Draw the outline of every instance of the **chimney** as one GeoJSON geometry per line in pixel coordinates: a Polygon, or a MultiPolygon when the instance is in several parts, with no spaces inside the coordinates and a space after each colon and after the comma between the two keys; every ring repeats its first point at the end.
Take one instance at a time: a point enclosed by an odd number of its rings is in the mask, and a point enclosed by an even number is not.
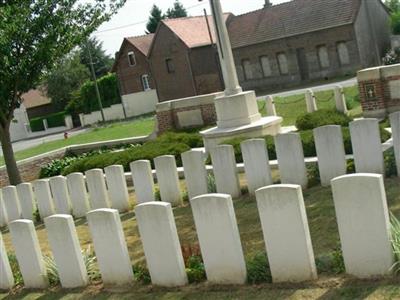
{"type": "Polygon", "coordinates": [[[272,2],[271,4],[270,0],[265,0],[264,8],[268,8],[272,6],[272,2]]]}

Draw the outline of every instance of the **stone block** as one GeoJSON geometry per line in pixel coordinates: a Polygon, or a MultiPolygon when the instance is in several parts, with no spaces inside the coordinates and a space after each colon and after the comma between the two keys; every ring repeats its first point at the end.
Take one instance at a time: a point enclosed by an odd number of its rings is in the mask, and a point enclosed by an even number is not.
{"type": "Polygon", "coordinates": [[[24,282],[24,288],[30,288],[40,289],[48,287],[48,281],[46,268],[41,251],[38,239],[33,222],[30,220],[17,220],[10,223],[9,227],[12,243],[14,247],[18,263],[24,282]]]}
{"type": "Polygon", "coordinates": [[[89,210],[89,203],[87,191],[84,177],[82,173],[72,173],[67,176],[67,183],[71,201],[72,207],[72,212],[75,217],[78,218],[84,217],[89,210]]]}
{"type": "Polygon", "coordinates": [[[316,150],[318,158],[318,164],[321,182],[322,186],[329,186],[332,179],[339,176],[347,174],[347,166],[341,126],[335,125],[329,125],[316,128],[313,131],[316,150]]]}
{"type": "Polygon", "coordinates": [[[136,201],[138,204],[155,201],[154,187],[154,183],[150,161],[146,160],[139,160],[131,163],[130,166],[136,197],[136,201]]]}
{"type": "Polygon", "coordinates": [[[345,95],[342,87],[340,86],[335,86],[334,89],[334,94],[336,110],[339,112],[346,114],[348,113],[347,105],[345,95]]]}
{"type": "Polygon", "coordinates": [[[380,134],[379,123],[377,119],[362,119],[351,122],[349,126],[351,137],[356,173],[369,173],[384,174],[384,162],[380,134]]]}
{"type": "Polygon", "coordinates": [[[274,282],[295,282],[312,280],[317,278],[317,274],[309,229],[301,186],[297,185],[275,185],[257,190],[256,194],[259,213],[272,276],[274,282]]]}
{"type": "Polygon", "coordinates": [[[83,260],[82,253],[73,219],[71,215],[54,215],[44,219],[44,221],[48,237],[49,243],[59,274],[61,285],[64,288],[74,288],[86,286],[88,281],[87,271],[83,260]]]}
{"type": "Polygon", "coordinates": [[[188,192],[190,199],[200,195],[206,194],[208,193],[207,178],[207,173],[205,165],[205,153],[201,150],[191,150],[181,154],[183,164],[185,179],[188,192]]]}
{"type": "Polygon", "coordinates": [[[153,285],[169,287],[181,286],[187,284],[188,280],[185,270],[185,266],[183,258],[171,205],[169,203],[155,202],[150,202],[135,206],[135,212],[141,239],[144,249],[147,264],[153,285]]]}
{"type": "Polygon", "coordinates": [[[384,275],[388,275],[394,262],[390,233],[390,224],[386,197],[383,180],[383,176],[378,174],[353,174],[339,177],[332,180],[332,188],[335,208],[344,261],[347,273],[360,278],[366,278],[384,275]]]}
{"type": "Polygon", "coordinates": [[[182,197],[180,189],[176,163],[174,156],[170,155],[163,156],[155,157],[154,161],[156,170],[157,179],[160,191],[161,197],[162,202],[168,202],[175,206],[182,204],[182,197]]]}
{"type": "Polygon", "coordinates": [[[203,126],[204,124],[202,114],[200,109],[197,109],[193,110],[177,112],[177,116],[180,128],[194,127],[203,126]]]}
{"type": "Polygon", "coordinates": [[[114,209],[100,209],[91,211],[87,214],[87,218],[94,245],[94,247],[103,281],[107,285],[121,285],[131,283],[133,280],[133,274],[132,267],[125,239],[121,222],[118,211],[114,209]]]}
{"type": "Polygon", "coordinates": [[[267,96],[266,101],[266,112],[267,116],[277,116],[277,114],[275,106],[274,98],[271,96],[267,96]]]}
{"type": "Polygon", "coordinates": [[[8,218],[8,222],[10,222],[16,220],[21,219],[21,210],[18,196],[17,191],[15,186],[8,186],[3,188],[2,187],[1,193],[2,191],[2,197],[6,213],[8,218]]]}
{"type": "Polygon", "coordinates": [[[269,163],[269,159],[265,139],[251,139],[245,141],[241,143],[241,148],[246,176],[249,190],[250,194],[254,194],[256,190],[262,187],[267,186],[273,184],[273,182],[269,163]]]}
{"type": "Polygon", "coordinates": [[[0,285],[0,290],[7,290],[11,289],[14,285],[14,279],[10,265],[8,257],[3,240],[3,238],[1,232],[0,233],[0,285]]]}
{"type": "Polygon", "coordinates": [[[56,176],[51,178],[50,178],[49,182],[53,198],[55,209],[57,214],[71,214],[71,209],[70,198],[67,185],[67,181],[66,177],[62,176],[56,176]]]}
{"type": "Polygon", "coordinates": [[[204,263],[208,281],[215,284],[245,284],[247,275],[246,267],[237,224],[231,196],[222,194],[210,194],[197,197],[190,200],[196,228],[204,263]]]}
{"type": "Polygon", "coordinates": [[[393,145],[395,154],[396,161],[397,171],[398,176],[400,177],[400,112],[396,112],[391,114],[390,115],[390,121],[392,132],[393,145]]]}
{"type": "Polygon", "coordinates": [[[36,202],[34,197],[33,188],[31,183],[22,183],[16,186],[17,190],[18,198],[19,196],[21,210],[22,218],[30,220],[33,220],[33,213],[35,212],[36,208],[36,202]]]}
{"type": "Polygon", "coordinates": [[[103,172],[101,169],[93,169],[85,172],[88,191],[89,195],[90,205],[92,209],[110,208],[110,204],[109,197],[107,189],[103,172]]]}
{"type": "Polygon", "coordinates": [[[39,213],[41,218],[43,219],[47,217],[55,214],[55,211],[53,201],[51,194],[49,182],[46,178],[41,180],[37,180],[33,182],[33,184],[34,192],[37,203],[39,213]]]}
{"type": "Polygon", "coordinates": [[[120,212],[125,212],[129,210],[129,197],[123,166],[121,165],[113,165],[105,168],[105,172],[107,185],[112,208],[116,209],[120,212]]]}
{"type": "Polygon", "coordinates": [[[306,102],[307,112],[310,113],[314,112],[318,110],[316,102],[316,99],[314,94],[312,90],[310,90],[310,89],[306,91],[305,96],[306,102]]]}
{"type": "Polygon", "coordinates": [[[232,196],[233,198],[237,198],[241,196],[240,182],[239,181],[238,172],[236,164],[233,146],[229,145],[220,145],[210,150],[210,151],[213,168],[214,175],[218,193],[228,194],[232,196]]]}
{"type": "Polygon", "coordinates": [[[305,163],[304,158],[304,154],[301,139],[299,133],[287,133],[285,134],[280,134],[275,137],[275,143],[276,151],[279,167],[281,183],[286,184],[296,184],[300,185],[304,188],[306,188],[308,183],[307,172],[305,163]]]}

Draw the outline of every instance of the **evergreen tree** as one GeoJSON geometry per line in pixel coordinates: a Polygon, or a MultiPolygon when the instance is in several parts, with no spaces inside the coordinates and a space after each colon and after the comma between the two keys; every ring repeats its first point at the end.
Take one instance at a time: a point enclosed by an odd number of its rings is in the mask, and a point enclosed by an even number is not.
{"type": "Polygon", "coordinates": [[[146,26],[147,32],[145,33],[155,33],[155,32],[160,21],[164,19],[165,17],[162,13],[161,9],[158,6],[154,5],[153,4],[152,11],[151,9],[149,20],[146,26]]]}
{"type": "Polygon", "coordinates": [[[96,77],[99,78],[107,74],[110,70],[113,64],[114,60],[113,58],[106,54],[103,48],[103,44],[97,38],[93,37],[81,44],[80,59],[82,64],[86,66],[89,72],[92,70],[90,68],[89,49],[91,54],[96,77]]]}
{"type": "Polygon", "coordinates": [[[174,3],[173,8],[169,8],[167,11],[166,16],[168,18],[176,18],[187,17],[187,11],[179,0],[176,0],[174,3]]]}
{"type": "Polygon", "coordinates": [[[393,12],[391,13],[396,13],[400,11],[400,0],[386,0],[385,3],[388,8],[393,12]]]}

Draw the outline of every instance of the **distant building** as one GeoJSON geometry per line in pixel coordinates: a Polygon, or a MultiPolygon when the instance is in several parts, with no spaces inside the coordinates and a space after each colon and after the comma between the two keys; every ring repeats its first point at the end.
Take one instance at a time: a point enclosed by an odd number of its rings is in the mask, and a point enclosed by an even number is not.
{"type": "Polygon", "coordinates": [[[38,89],[33,89],[26,93],[22,95],[22,99],[24,107],[25,107],[28,118],[30,119],[47,115],[58,112],[61,110],[56,108],[51,102],[51,99],[47,97],[46,92],[41,88],[36,88],[38,89]]]}
{"type": "Polygon", "coordinates": [[[265,8],[232,18],[228,28],[240,82],[244,89],[271,90],[302,84],[301,83],[351,74],[362,68],[381,64],[381,59],[390,45],[389,13],[384,4],[379,0],[296,0],[272,6],[267,0],[265,8]]]}

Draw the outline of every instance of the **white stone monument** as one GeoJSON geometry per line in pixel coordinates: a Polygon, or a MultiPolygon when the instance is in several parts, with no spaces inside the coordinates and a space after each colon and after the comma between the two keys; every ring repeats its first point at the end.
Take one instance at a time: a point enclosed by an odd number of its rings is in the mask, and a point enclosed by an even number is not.
{"type": "Polygon", "coordinates": [[[40,179],[42,180],[37,180],[33,182],[34,191],[40,216],[42,219],[52,215],[55,214],[55,211],[50,189],[49,180],[47,179],[40,179]]]}
{"type": "Polygon", "coordinates": [[[208,193],[207,177],[207,173],[205,163],[205,156],[203,150],[191,150],[181,154],[184,170],[185,179],[189,196],[190,199],[208,193]]]}
{"type": "Polygon", "coordinates": [[[209,150],[219,144],[224,140],[237,136],[251,137],[259,137],[267,135],[275,135],[280,132],[281,117],[274,116],[270,116],[262,118],[258,110],[257,102],[254,91],[249,91],[243,92],[239,84],[235,66],[229,37],[222,10],[221,5],[219,0],[210,0],[210,3],[216,32],[218,49],[221,67],[225,85],[225,90],[224,95],[215,98],[215,106],[217,117],[217,127],[212,128],[201,132],[206,149],[209,150]]]}
{"type": "Polygon", "coordinates": [[[33,192],[32,184],[30,183],[22,183],[16,186],[17,190],[17,193],[20,201],[21,213],[23,218],[26,219],[33,220],[33,214],[36,208],[36,205],[33,192]]]}
{"type": "Polygon", "coordinates": [[[151,164],[149,160],[138,160],[130,163],[130,167],[136,196],[136,201],[138,204],[155,201],[154,185],[154,181],[152,173],[151,164]]]}
{"type": "Polygon", "coordinates": [[[175,157],[171,155],[164,155],[164,156],[155,157],[154,161],[156,170],[157,180],[159,187],[162,201],[171,203],[173,206],[177,206],[182,205],[182,197],[180,189],[179,180],[176,163],[175,157]]]}
{"type": "Polygon", "coordinates": [[[2,197],[7,215],[8,217],[8,222],[10,222],[21,218],[21,211],[18,197],[16,187],[14,186],[7,186],[2,189],[2,197]]]}
{"type": "Polygon", "coordinates": [[[55,208],[57,214],[71,214],[71,207],[69,194],[67,186],[67,181],[66,177],[62,176],[57,176],[50,178],[49,182],[50,184],[52,194],[55,208]]]}
{"type": "Polygon", "coordinates": [[[120,212],[125,212],[129,210],[129,195],[124,173],[123,165],[113,165],[105,168],[105,172],[107,185],[112,208],[116,209],[120,212]]]}
{"type": "Polygon", "coordinates": [[[10,265],[8,257],[3,240],[3,238],[1,232],[0,233],[0,290],[6,290],[11,289],[14,285],[14,279],[10,265]]]}
{"type": "Polygon", "coordinates": [[[106,208],[110,208],[109,196],[105,181],[104,174],[102,169],[93,169],[85,172],[87,185],[89,194],[90,204],[91,208],[94,209],[106,208]]]}
{"type": "Polygon", "coordinates": [[[345,114],[348,114],[348,112],[345,94],[344,95],[343,87],[339,85],[338,85],[334,87],[334,94],[336,110],[345,114]]]}
{"type": "Polygon", "coordinates": [[[4,205],[2,197],[0,191],[0,227],[6,226],[8,223],[8,218],[4,205]]]}
{"type": "Polygon", "coordinates": [[[397,168],[397,174],[399,178],[400,176],[400,112],[395,112],[390,115],[390,121],[392,132],[393,144],[397,168]]]}
{"type": "Polygon", "coordinates": [[[318,110],[316,102],[316,99],[314,94],[312,90],[310,89],[308,89],[305,94],[306,104],[307,111],[308,113],[312,113],[318,110]]]}
{"type": "Polygon", "coordinates": [[[87,191],[84,177],[82,173],[72,173],[67,176],[67,183],[71,201],[73,214],[76,218],[80,218],[85,216],[89,209],[89,203],[87,191]]]}

